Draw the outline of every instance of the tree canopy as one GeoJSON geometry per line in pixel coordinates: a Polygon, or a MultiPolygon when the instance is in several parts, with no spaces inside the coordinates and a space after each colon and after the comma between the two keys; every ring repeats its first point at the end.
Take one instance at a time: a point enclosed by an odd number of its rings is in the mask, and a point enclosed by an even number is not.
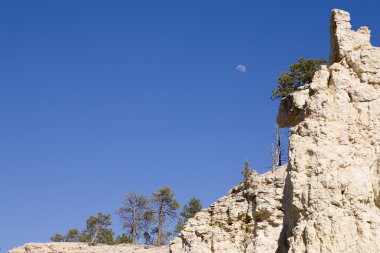
{"type": "Polygon", "coordinates": [[[241,172],[242,176],[243,174],[243,181],[242,181],[245,187],[248,187],[249,179],[252,171],[250,167],[250,165],[248,161],[245,161],[244,167],[242,171],[241,172]]]}
{"type": "Polygon", "coordinates": [[[302,57],[298,59],[298,62],[294,64],[289,67],[289,72],[283,72],[278,79],[278,86],[272,91],[271,99],[274,100],[280,99],[285,97],[297,90],[298,87],[311,83],[313,78],[316,71],[320,69],[321,66],[326,64],[329,62],[325,59],[306,59],[302,57]]]}
{"type": "Polygon", "coordinates": [[[50,240],[53,242],[65,242],[65,235],[59,234],[61,233],[58,233],[54,234],[54,235],[50,237],[50,240]]]}
{"type": "Polygon", "coordinates": [[[124,233],[122,235],[118,235],[115,240],[114,243],[115,244],[129,244],[133,242],[132,238],[128,235],[124,233]]]}
{"type": "Polygon", "coordinates": [[[87,219],[87,225],[81,236],[81,241],[83,242],[87,242],[91,245],[95,245],[99,243],[109,244],[113,244],[113,237],[114,233],[111,227],[110,229],[111,224],[112,226],[111,216],[103,213],[99,212],[97,216],[92,216],[87,219]]]}
{"type": "Polygon", "coordinates": [[[176,210],[179,209],[179,203],[174,198],[174,194],[170,187],[164,187],[163,188],[159,188],[158,191],[152,194],[153,196],[152,200],[156,207],[156,212],[158,220],[157,235],[156,245],[159,246],[161,245],[164,234],[163,231],[163,226],[165,222],[169,219],[174,219],[177,215],[176,210]]]}
{"type": "Polygon", "coordinates": [[[65,235],[58,233],[55,234],[49,239],[53,242],[76,242],[80,241],[80,231],[79,233],[78,229],[70,229],[66,235],[65,235]]]}
{"type": "MultiPolygon", "coordinates": [[[[174,234],[172,223],[178,216],[179,202],[175,199],[173,190],[167,186],[160,188],[149,197],[145,195],[133,192],[125,194],[122,206],[115,212],[120,216],[123,226],[126,232],[115,237],[111,226],[112,224],[111,215],[99,212],[96,216],[90,216],[86,221],[86,226],[83,230],[73,229],[69,230],[67,234],[62,234],[56,233],[49,239],[54,242],[84,242],[90,245],[105,244],[137,243],[137,239],[145,239],[145,244],[155,244],[158,246],[168,243],[174,234]]],[[[202,207],[200,200],[193,196],[180,212],[180,218],[174,232],[178,234],[182,229],[187,220],[195,216],[197,212],[201,211],[202,207]]]]}
{"type": "Polygon", "coordinates": [[[189,219],[194,217],[196,213],[197,213],[202,210],[202,205],[199,199],[198,199],[194,197],[190,199],[190,201],[186,204],[185,204],[180,214],[180,216],[182,216],[183,217],[179,219],[177,224],[175,228],[175,233],[177,233],[177,234],[181,232],[185,224],[188,220],[189,219]]]}
{"type": "Polygon", "coordinates": [[[123,205],[117,212],[121,219],[123,223],[123,228],[128,228],[131,235],[132,241],[135,245],[137,237],[142,235],[145,230],[149,225],[149,224],[153,219],[153,212],[151,209],[151,201],[147,196],[133,192],[126,194],[124,198],[123,205]]]}

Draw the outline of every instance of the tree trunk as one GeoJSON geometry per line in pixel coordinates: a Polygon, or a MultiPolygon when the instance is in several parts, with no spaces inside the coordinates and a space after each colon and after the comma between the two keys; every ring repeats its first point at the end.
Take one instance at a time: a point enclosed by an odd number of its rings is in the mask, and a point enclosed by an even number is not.
{"type": "Polygon", "coordinates": [[[156,245],[159,246],[161,246],[162,233],[163,219],[163,203],[160,203],[159,212],[159,221],[158,226],[157,241],[156,245]]]}
{"type": "Polygon", "coordinates": [[[95,241],[97,236],[98,236],[99,230],[99,226],[98,228],[97,226],[96,231],[90,243],[90,245],[95,245],[95,241]]]}
{"type": "Polygon", "coordinates": [[[277,126],[276,125],[275,139],[274,143],[272,145],[272,171],[276,170],[278,167],[282,165],[282,152],[281,135],[280,128],[277,126]]]}
{"type": "Polygon", "coordinates": [[[133,209],[133,214],[132,229],[131,228],[132,232],[131,230],[132,234],[132,238],[133,244],[136,244],[137,232],[137,225],[136,216],[135,209],[133,209]]]}

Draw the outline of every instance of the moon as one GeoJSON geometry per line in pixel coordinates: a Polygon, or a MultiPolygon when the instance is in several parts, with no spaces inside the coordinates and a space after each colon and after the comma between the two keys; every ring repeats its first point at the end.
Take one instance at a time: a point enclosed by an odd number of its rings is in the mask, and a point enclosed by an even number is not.
{"type": "Polygon", "coordinates": [[[236,68],[237,71],[243,73],[244,73],[248,70],[247,69],[244,65],[237,65],[236,68]]]}

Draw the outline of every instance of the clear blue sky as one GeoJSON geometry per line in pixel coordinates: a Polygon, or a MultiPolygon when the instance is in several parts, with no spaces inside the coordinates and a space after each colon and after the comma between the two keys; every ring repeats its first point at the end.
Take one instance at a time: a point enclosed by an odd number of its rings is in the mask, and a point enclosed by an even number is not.
{"type": "MultiPolygon", "coordinates": [[[[54,232],[64,232],[70,228],[83,228],[88,217],[99,212],[113,213],[120,205],[124,193],[131,191],[149,194],[162,186],[171,186],[182,205],[193,196],[199,197],[206,206],[225,194],[230,188],[241,180],[240,172],[246,159],[260,172],[265,172],[270,165],[270,154],[278,103],[270,102],[269,97],[279,74],[299,57],[328,58],[329,48],[329,17],[331,8],[341,8],[351,12],[354,29],[366,24],[373,31],[372,44],[380,43],[380,1],[216,1],[141,0],[129,1],[61,0],[32,1],[2,0],[0,4],[0,203],[0,245],[2,252],[27,242],[46,242],[54,232]],[[246,65],[247,72],[241,73],[234,68],[240,64],[246,65]]],[[[119,221],[114,215],[114,228],[118,233],[122,229],[119,221]]]]}

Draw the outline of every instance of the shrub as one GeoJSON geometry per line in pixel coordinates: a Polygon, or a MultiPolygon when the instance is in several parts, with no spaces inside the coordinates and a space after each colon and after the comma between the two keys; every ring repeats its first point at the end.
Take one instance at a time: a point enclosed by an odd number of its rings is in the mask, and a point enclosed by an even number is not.
{"type": "Polygon", "coordinates": [[[302,57],[298,59],[298,62],[294,64],[289,67],[289,72],[283,72],[278,79],[278,86],[272,91],[271,99],[274,100],[280,99],[285,97],[297,90],[298,87],[311,83],[313,78],[316,71],[320,69],[321,66],[327,64],[327,59],[305,59],[302,57]]]}

